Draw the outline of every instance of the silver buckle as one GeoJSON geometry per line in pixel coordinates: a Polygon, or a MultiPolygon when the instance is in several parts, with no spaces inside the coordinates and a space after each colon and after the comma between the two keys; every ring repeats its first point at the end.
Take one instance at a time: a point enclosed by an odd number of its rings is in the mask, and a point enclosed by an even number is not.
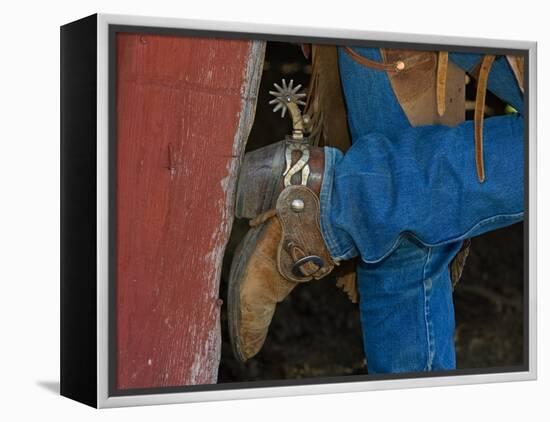
{"type": "Polygon", "coordinates": [[[310,168],[308,163],[310,155],[309,146],[307,143],[288,142],[286,148],[285,154],[286,162],[286,168],[283,174],[284,178],[284,187],[287,187],[291,185],[291,180],[294,175],[301,172],[301,185],[306,186],[310,173],[310,168]],[[301,151],[301,156],[296,163],[292,166],[292,155],[293,151],[301,151]]]}
{"type": "Polygon", "coordinates": [[[306,263],[311,262],[315,265],[319,267],[319,269],[324,267],[325,264],[323,259],[316,255],[310,255],[300,259],[294,263],[291,270],[294,275],[298,277],[310,276],[312,274],[305,274],[301,271],[300,267],[306,263]]]}

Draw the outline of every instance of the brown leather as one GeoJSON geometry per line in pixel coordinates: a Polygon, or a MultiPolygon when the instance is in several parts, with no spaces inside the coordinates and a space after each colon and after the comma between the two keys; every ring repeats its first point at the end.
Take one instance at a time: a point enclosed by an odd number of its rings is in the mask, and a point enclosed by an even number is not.
{"type": "Polygon", "coordinates": [[[449,266],[452,283],[454,287],[458,282],[461,278],[466,261],[469,255],[471,243],[471,239],[466,239],[463,243],[459,251],[449,266]]]}
{"type": "Polygon", "coordinates": [[[297,284],[286,280],[279,274],[276,264],[277,253],[281,232],[281,226],[277,218],[273,218],[266,222],[266,226],[261,228],[263,232],[256,244],[254,251],[250,256],[240,281],[239,298],[240,305],[238,326],[232,340],[239,353],[239,357],[244,361],[258,353],[265,341],[267,334],[277,303],[283,301],[297,284]]]}
{"type": "MultiPolygon", "coordinates": [[[[344,51],[355,61],[362,65],[373,69],[397,74],[423,64],[430,61],[430,57],[421,52],[404,55],[393,61],[378,62],[367,58],[354,51],[351,47],[344,47],[344,51]]],[[[399,51],[405,51],[404,49],[399,51]]],[[[410,52],[412,50],[406,50],[410,52]]]]}
{"type": "Polygon", "coordinates": [[[524,56],[517,56],[507,55],[506,57],[509,64],[515,76],[521,91],[524,92],[525,77],[524,62],[524,56]]]}
{"type": "Polygon", "coordinates": [[[436,97],[437,111],[439,116],[443,116],[445,114],[446,104],[446,85],[448,66],[448,52],[440,51],[438,54],[437,75],[436,84],[436,97]]]}
{"type": "MultiPolygon", "coordinates": [[[[286,167],[281,166],[281,157],[272,157],[273,150],[286,157],[286,141],[277,147],[269,146],[245,155],[246,176],[239,179],[239,191],[242,198],[241,203],[246,203],[247,212],[240,215],[252,215],[252,211],[256,211],[250,222],[251,228],[235,253],[231,267],[228,290],[228,318],[231,343],[236,357],[245,362],[262,348],[277,303],[283,300],[298,283],[320,278],[331,271],[333,263],[320,232],[319,219],[320,207],[318,197],[320,191],[324,169],[324,148],[309,147],[309,172],[307,186],[293,185],[284,188],[282,175],[286,167]],[[309,261],[296,268],[304,276],[297,275],[292,272],[296,262],[312,252],[323,257],[323,267],[309,261]],[[266,204],[271,203],[271,195],[265,200],[263,191],[259,187],[274,186],[275,209],[266,209],[266,204]],[[295,213],[290,206],[293,199],[303,199],[305,208],[302,213],[295,213]],[[254,195],[259,197],[259,203],[254,203],[254,195]],[[298,198],[288,194],[300,194],[298,198]]],[[[290,169],[300,160],[303,151],[293,150],[290,169]]],[[[301,174],[297,173],[292,181],[296,183],[301,182],[301,174]]]]}
{"type": "Polygon", "coordinates": [[[483,132],[484,114],[486,94],[488,78],[490,70],[495,59],[495,55],[485,55],[482,59],[477,80],[477,87],[474,114],[474,133],[476,169],[478,177],[480,183],[484,182],[485,178],[484,160],[483,153],[483,132]]]}
{"type": "Polygon", "coordinates": [[[340,265],[334,269],[336,280],[336,286],[341,289],[346,293],[349,299],[353,303],[358,303],[359,297],[357,286],[357,281],[356,266],[357,264],[355,259],[352,260],[342,261],[340,265]]]}
{"type": "Polygon", "coordinates": [[[238,359],[245,361],[257,354],[264,344],[277,303],[283,301],[298,283],[323,277],[331,271],[334,265],[322,238],[319,223],[319,201],[316,193],[307,187],[291,185],[283,190],[278,199],[276,211],[265,212],[263,219],[244,239],[245,246],[239,248],[239,252],[246,261],[243,272],[231,269],[230,287],[239,286],[237,302],[229,312],[231,340],[238,359]],[[320,268],[310,263],[299,268],[308,275],[299,277],[292,273],[292,268],[297,260],[311,254],[321,256],[326,265],[320,268]],[[290,205],[293,199],[300,199],[304,201],[304,211],[299,213],[292,211],[290,205]],[[235,321],[234,308],[238,308],[238,320],[235,321]],[[257,240],[252,237],[248,240],[249,235],[259,233],[257,240]]]}
{"type": "Polygon", "coordinates": [[[264,223],[268,220],[276,216],[278,212],[277,213],[277,209],[271,209],[257,216],[253,219],[249,221],[249,223],[250,227],[256,227],[264,223]]]}
{"type": "MultiPolygon", "coordinates": [[[[335,266],[322,236],[320,226],[320,203],[318,198],[322,176],[322,172],[319,176],[319,185],[315,184],[316,191],[306,186],[298,185],[291,185],[283,189],[279,195],[275,209],[268,210],[257,216],[249,222],[251,227],[258,227],[276,216],[283,228],[283,233],[280,241],[277,259],[277,267],[282,276],[289,280],[296,282],[304,282],[322,278],[330,273],[335,266]],[[298,267],[301,274],[294,274],[293,269],[295,263],[301,259],[313,255],[320,257],[325,265],[319,266],[310,261],[298,267]],[[290,206],[295,199],[303,202],[303,209],[296,211],[290,206]]],[[[321,157],[316,157],[318,166],[321,157]]],[[[323,149],[316,149],[319,153],[323,149]]]]}
{"type": "Polygon", "coordinates": [[[438,54],[430,51],[420,51],[393,49],[381,49],[382,57],[385,63],[394,63],[400,60],[410,62],[410,57],[416,57],[416,65],[407,67],[403,71],[387,73],[395,95],[411,125],[416,126],[432,124],[440,124],[448,126],[454,126],[464,121],[465,117],[465,73],[453,63],[443,63],[440,75],[442,81],[444,76],[444,86],[439,86],[439,91],[445,89],[444,104],[439,104],[439,109],[443,114],[438,114],[438,85],[437,80],[438,54]]]}
{"type": "Polygon", "coordinates": [[[340,78],[338,63],[338,53],[337,46],[331,45],[312,45],[312,71],[308,91],[307,104],[304,112],[311,118],[310,126],[312,133],[308,136],[313,145],[328,146],[335,147],[345,152],[351,146],[351,142],[347,122],[346,108],[340,78]]]}
{"type": "Polygon", "coordinates": [[[307,186],[314,192],[319,196],[321,187],[324,171],[325,162],[324,157],[324,149],[316,147],[309,147],[310,157],[308,163],[310,170],[310,174],[308,179],[307,186]]]}
{"type": "Polygon", "coordinates": [[[320,226],[320,205],[318,197],[312,190],[304,186],[293,185],[285,188],[279,196],[277,203],[277,214],[282,227],[282,234],[278,250],[277,264],[279,271],[284,278],[296,282],[304,282],[322,278],[330,273],[335,266],[322,236],[320,226]],[[325,265],[319,266],[312,262],[308,262],[299,267],[300,275],[292,272],[296,262],[307,256],[316,256],[321,258],[325,265]],[[301,201],[304,205],[303,209],[299,211],[293,210],[291,203],[296,200],[301,201]]]}

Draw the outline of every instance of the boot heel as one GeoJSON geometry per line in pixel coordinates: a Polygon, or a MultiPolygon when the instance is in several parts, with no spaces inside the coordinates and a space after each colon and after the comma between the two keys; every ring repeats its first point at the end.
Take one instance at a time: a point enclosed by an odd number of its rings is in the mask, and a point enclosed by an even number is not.
{"type": "Polygon", "coordinates": [[[241,167],[237,187],[235,217],[241,218],[251,219],[275,206],[277,192],[281,183],[281,175],[284,170],[285,160],[285,141],[281,141],[276,143],[245,154],[241,167]]]}

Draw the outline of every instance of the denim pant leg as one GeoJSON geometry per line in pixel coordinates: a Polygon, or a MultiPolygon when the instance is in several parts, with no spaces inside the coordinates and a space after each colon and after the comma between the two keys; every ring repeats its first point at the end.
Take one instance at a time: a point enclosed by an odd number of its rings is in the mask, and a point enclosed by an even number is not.
{"type": "Polygon", "coordinates": [[[469,148],[452,141],[462,128],[455,129],[425,127],[416,132],[424,135],[446,133],[428,149],[421,141],[430,137],[392,140],[380,135],[368,135],[357,140],[345,156],[337,150],[327,148],[325,155],[325,175],[321,191],[321,226],[323,235],[332,256],[337,259],[345,259],[360,255],[362,260],[358,275],[364,344],[369,372],[409,372],[451,369],[455,368],[454,345],[454,315],[448,265],[460,247],[462,239],[517,222],[523,218],[523,150],[521,142],[512,142],[521,135],[521,120],[513,118],[488,119],[488,127],[495,125],[488,138],[493,142],[486,147],[491,154],[487,161],[491,177],[482,185],[476,180],[469,148]],[[503,132],[503,136],[494,136],[498,132],[503,132]]]}
{"type": "MultiPolygon", "coordinates": [[[[363,261],[373,263],[381,261],[400,245],[403,236],[413,236],[426,246],[442,245],[478,235],[522,220],[524,207],[524,120],[522,114],[490,117],[484,121],[484,156],[486,179],[482,184],[477,179],[473,121],[467,121],[455,127],[436,125],[411,127],[395,96],[386,73],[360,65],[340,48],[339,66],[348,113],[348,119],[353,142],[345,156],[328,148],[321,197],[323,234],[333,257],[343,259],[360,255],[363,261]]],[[[497,59],[489,78],[489,88],[515,107],[521,114],[523,101],[513,73],[506,59],[497,59]]],[[[481,59],[481,55],[453,53],[451,58],[463,68],[469,70],[481,59]]],[[[375,48],[357,48],[356,52],[371,60],[382,61],[381,52],[375,48]]]]}
{"type": "Polygon", "coordinates": [[[483,184],[478,181],[475,169],[475,145],[469,137],[474,130],[471,120],[452,128],[434,125],[404,130],[400,136],[391,138],[379,133],[370,133],[356,139],[345,155],[331,147],[325,149],[325,173],[321,190],[321,226],[332,257],[344,259],[359,255],[367,263],[379,262],[391,254],[405,236],[413,237],[426,246],[436,246],[455,242],[521,221],[524,210],[524,151],[523,136],[524,124],[522,115],[489,117],[485,122],[485,165],[487,178],[483,184]]]}
{"type": "Polygon", "coordinates": [[[414,372],[437,370],[450,370],[455,368],[454,329],[454,310],[452,298],[452,285],[449,274],[448,265],[460,247],[460,243],[430,248],[426,247],[411,239],[405,239],[395,251],[386,259],[376,264],[359,263],[358,272],[360,303],[360,310],[365,354],[369,373],[391,373],[414,372]]]}
{"type": "MultiPolygon", "coordinates": [[[[473,124],[469,121],[455,128],[436,126],[412,128],[396,100],[386,74],[360,65],[340,49],[339,61],[353,145],[344,158],[338,151],[326,149],[325,174],[321,191],[321,232],[334,259],[345,259],[361,256],[358,274],[365,353],[370,373],[399,372],[451,369],[455,368],[454,335],[454,314],[448,265],[460,247],[461,240],[520,221],[523,217],[523,120],[521,115],[489,118],[485,120],[485,159],[487,179],[482,186],[477,180],[474,159],[473,124]]],[[[522,112],[522,100],[506,60],[496,60],[489,79],[489,89],[522,112]]],[[[452,58],[464,69],[470,69],[480,57],[453,53],[452,58]]],[[[381,61],[379,49],[362,48],[356,51],[371,60],[381,61]]]]}

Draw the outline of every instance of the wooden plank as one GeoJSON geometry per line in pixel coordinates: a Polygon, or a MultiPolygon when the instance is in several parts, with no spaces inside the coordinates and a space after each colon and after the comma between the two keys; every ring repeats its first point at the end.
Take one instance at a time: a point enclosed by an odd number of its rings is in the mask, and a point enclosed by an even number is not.
{"type": "Polygon", "coordinates": [[[224,249],[230,233],[237,170],[252,122],[263,61],[264,42],[131,34],[117,34],[117,164],[116,291],[117,357],[116,384],[118,389],[158,387],[216,383],[220,353],[220,334],[219,317],[221,302],[218,297],[219,280],[224,249]]]}

